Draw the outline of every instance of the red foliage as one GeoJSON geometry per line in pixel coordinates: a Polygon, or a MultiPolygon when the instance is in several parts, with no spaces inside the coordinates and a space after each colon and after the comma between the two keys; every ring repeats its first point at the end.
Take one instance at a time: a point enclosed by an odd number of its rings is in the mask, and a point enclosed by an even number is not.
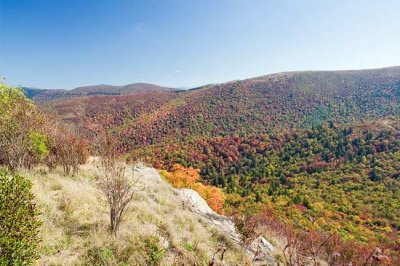
{"type": "MultiPolygon", "coordinates": [[[[324,233],[312,230],[303,230],[296,228],[287,221],[282,221],[273,209],[267,207],[259,214],[247,217],[247,221],[242,221],[238,223],[241,232],[247,232],[250,230],[254,232],[265,229],[278,234],[284,239],[285,243],[282,252],[288,265],[318,265],[318,260],[325,260],[330,265],[351,265],[355,266],[390,265],[399,265],[400,259],[400,245],[391,243],[379,242],[362,243],[352,240],[345,240],[337,234],[324,233]]],[[[242,234],[243,237],[251,237],[254,233],[250,234],[242,234]]]]}

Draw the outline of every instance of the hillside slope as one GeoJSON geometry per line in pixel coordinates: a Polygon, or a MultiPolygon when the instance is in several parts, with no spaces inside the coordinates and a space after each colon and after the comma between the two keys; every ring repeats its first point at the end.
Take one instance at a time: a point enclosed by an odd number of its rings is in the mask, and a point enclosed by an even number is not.
{"type": "Polygon", "coordinates": [[[129,95],[81,97],[48,103],[47,107],[89,139],[99,132],[109,132],[117,141],[120,152],[133,159],[141,158],[158,168],[169,169],[175,164],[200,169],[203,181],[222,188],[230,195],[226,202],[227,212],[244,211],[260,205],[271,205],[284,216],[299,226],[337,233],[344,238],[350,238],[365,243],[382,238],[394,243],[399,239],[400,223],[399,217],[400,189],[399,177],[400,173],[400,67],[353,71],[314,71],[279,73],[240,81],[236,81],[180,92],[160,92],[129,95]]]}
{"type": "Polygon", "coordinates": [[[351,71],[291,72],[270,75],[239,81],[231,82],[178,93],[169,93],[143,94],[137,97],[120,96],[116,97],[111,96],[82,98],[76,98],[51,104],[49,108],[91,136],[98,127],[117,131],[121,137],[122,147],[126,152],[140,145],[154,144],[175,139],[179,140],[192,138],[198,136],[218,136],[268,133],[286,128],[311,127],[329,121],[340,123],[379,118],[400,114],[400,67],[371,70],[351,71]]]}
{"type": "MultiPolygon", "coordinates": [[[[80,172],[72,177],[64,176],[56,172],[47,174],[38,169],[34,172],[25,173],[33,182],[33,190],[41,215],[40,219],[44,222],[41,233],[43,240],[40,250],[41,256],[39,265],[75,265],[79,264],[100,265],[113,265],[124,263],[131,265],[159,265],[186,264],[208,265],[214,254],[222,247],[228,248],[223,262],[232,265],[243,264],[247,258],[251,260],[250,254],[244,254],[242,249],[229,231],[234,230],[233,225],[223,225],[222,220],[214,220],[212,212],[206,205],[189,208],[188,203],[195,198],[199,202],[198,195],[193,197],[192,192],[176,190],[163,181],[155,169],[140,166],[135,173],[128,171],[128,175],[140,176],[140,185],[138,189],[117,237],[110,236],[107,230],[108,220],[108,213],[106,199],[96,184],[96,161],[92,158],[88,164],[82,166],[80,172]],[[192,208],[199,210],[196,214],[192,208]],[[233,227],[227,231],[226,226],[233,227]],[[184,202],[182,195],[186,195],[184,202]]],[[[274,261],[273,257],[269,257],[269,261],[274,261]]],[[[217,259],[217,265],[223,263],[217,259]]]]}

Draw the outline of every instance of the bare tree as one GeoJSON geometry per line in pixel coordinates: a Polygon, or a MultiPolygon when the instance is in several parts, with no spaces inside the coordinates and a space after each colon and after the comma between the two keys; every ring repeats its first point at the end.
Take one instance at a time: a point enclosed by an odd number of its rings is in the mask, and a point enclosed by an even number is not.
{"type": "Polygon", "coordinates": [[[246,251],[252,243],[262,234],[257,230],[260,224],[260,222],[257,216],[235,215],[233,217],[233,222],[234,220],[235,227],[240,234],[241,241],[245,252],[246,251]]]}
{"type": "Polygon", "coordinates": [[[110,231],[116,235],[119,229],[121,223],[128,209],[129,204],[132,200],[135,192],[138,187],[139,178],[135,176],[136,167],[133,167],[131,171],[128,171],[127,165],[118,161],[118,154],[116,146],[115,138],[109,135],[102,135],[97,138],[98,150],[99,154],[101,157],[101,162],[99,174],[99,179],[100,187],[104,194],[106,195],[110,210],[110,231]]]}
{"type": "Polygon", "coordinates": [[[110,231],[116,235],[122,221],[128,209],[129,203],[133,200],[135,189],[140,178],[135,177],[135,166],[132,170],[132,176],[126,176],[127,170],[126,165],[105,159],[106,160],[102,160],[101,170],[99,175],[100,187],[104,194],[106,195],[110,211],[110,231]]]}

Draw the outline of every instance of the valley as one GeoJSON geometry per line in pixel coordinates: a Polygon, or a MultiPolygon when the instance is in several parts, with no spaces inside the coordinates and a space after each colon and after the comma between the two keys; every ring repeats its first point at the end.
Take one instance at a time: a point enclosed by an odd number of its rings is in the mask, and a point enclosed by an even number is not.
{"type": "MultiPolygon", "coordinates": [[[[32,184],[32,206],[29,210],[36,228],[30,241],[37,241],[37,248],[28,250],[33,254],[27,261],[37,257],[42,265],[75,264],[79,263],[113,265],[121,263],[159,265],[163,262],[172,265],[199,263],[203,265],[244,265],[250,261],[255,265],[334,265],[350,263],[357,265],[395,265],[399,261],[400,199],[400,67],[370,70],[319,72],[288,72],[186,90],[177,90],[146,84],[119,86],[98,85],[64,92],[10,88],[2,83],[0,102],[5,109],[0,114],[0,147],[3,151],[0,161],[4,168],[0,176],[4,186],[17,186],[6,180],[17,180],[28,187],[32,184]],[[107,203],[109,207],[111,227],[107,227],[107,203]],[[137,165],[141,178],[134,177],[137,165]],[[144,227],[150,234],[140,234],[144,227]]],[[[13,194],[7,194],[5,200],[12,200],[13,194]]]]}
{"type": "Polygon", "coordinates": [[[312,222],[318,229],[336,232],[345,237],[364,242],[385,236],[394,241],[399,237],[400,222],[399,218],[400,184],[399,178],[400,168],[400,136],[398,130],[400,110],[400,67],[371,70],[324,72],[288,72],[203,87],[187,91],[153,91],[119,95],[78,96],[44,103],[44,108],[52,111],[72,128],[90,140],[100,132],[107,132],[116,138],[119,151],[129,160],[143,160],[160,169],[170,170],[174,164],[200,169],[203,182],[222,188],[227,194],[226,209],[231,215],[234,210],[260,209],[263,204],[271,205],[300,226],[306,228],[311,228],[310,217],[318,222],[312,222]]]}

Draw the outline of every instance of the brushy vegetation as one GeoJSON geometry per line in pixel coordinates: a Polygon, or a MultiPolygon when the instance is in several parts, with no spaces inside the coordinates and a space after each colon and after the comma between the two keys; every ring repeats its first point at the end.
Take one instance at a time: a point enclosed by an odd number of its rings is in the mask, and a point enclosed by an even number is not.
{"type": "Polygon", "coordinates": [[[59,165],[63,165],[64,175],[78,169],[79,164],[84,163],[88,156],[88,146],[78,138],[69,133],[54,120],[49,118],[35,106],[35,104],[28,100],[20,89],[7,87],[0,79],[0,165],[6,169],[0,171],[0,265],[31,265],[38,256],[36,248],[39,242],[38,233],[40,223],[37,219],[37,213],[31,188],[31,182],[16,173],[24,169],[30,169],[42,163],[52,169],[59,165]]]}
{"type": "Polygon", "coordinates": [[[35,205],[31,191],[31,182],[25,178],[19,175],[9,173],[4,170],[0,170],[0,265],[31,265],[39,257],[36,249],[39,242],[39,231],[40,223],[38,220],[38,212],[35,205]]]}
{"type": "Polygon", "coordinates": [[[260,234],[266,234],[270,237],[275,236],[279,239],[280,243],[277,247],[281,250],[280,257],[280,261],[288,265],[310,265],[317,266],[326,263],[329,265],[361,265],[365,266],[386,265],[398,265],[400,262],[400,255],[398,252],[398,247],[381,239],[372,241],[367,244],[352,240],[345,240],[337,234],[320,231],[315,228],[311,229],[301,229],[294,225],[290,220],[282,218],[273,208],[264,206],[264,209],[256,215],[237,215],[234,217],[238,231],[242,233],[242,241],[246,244],[250,242],[260,234]]]}
{"type": "Polygon", "coordinates": [[[26,98],[22,91],[18,88],[13,88],[6,86],[1,79],[0,82],[0,164],[7,166],[8,169],[14,171],[24,167],[30,168],[41,163],[45,164],[52,168],[58,165],[62,165],[65,173],[67,174],[77,169],[78,165],[85,162],[89,155],[88,148],[84,141],[69,132],[50,116],[38,110],[35,104],[26,98]]]}

